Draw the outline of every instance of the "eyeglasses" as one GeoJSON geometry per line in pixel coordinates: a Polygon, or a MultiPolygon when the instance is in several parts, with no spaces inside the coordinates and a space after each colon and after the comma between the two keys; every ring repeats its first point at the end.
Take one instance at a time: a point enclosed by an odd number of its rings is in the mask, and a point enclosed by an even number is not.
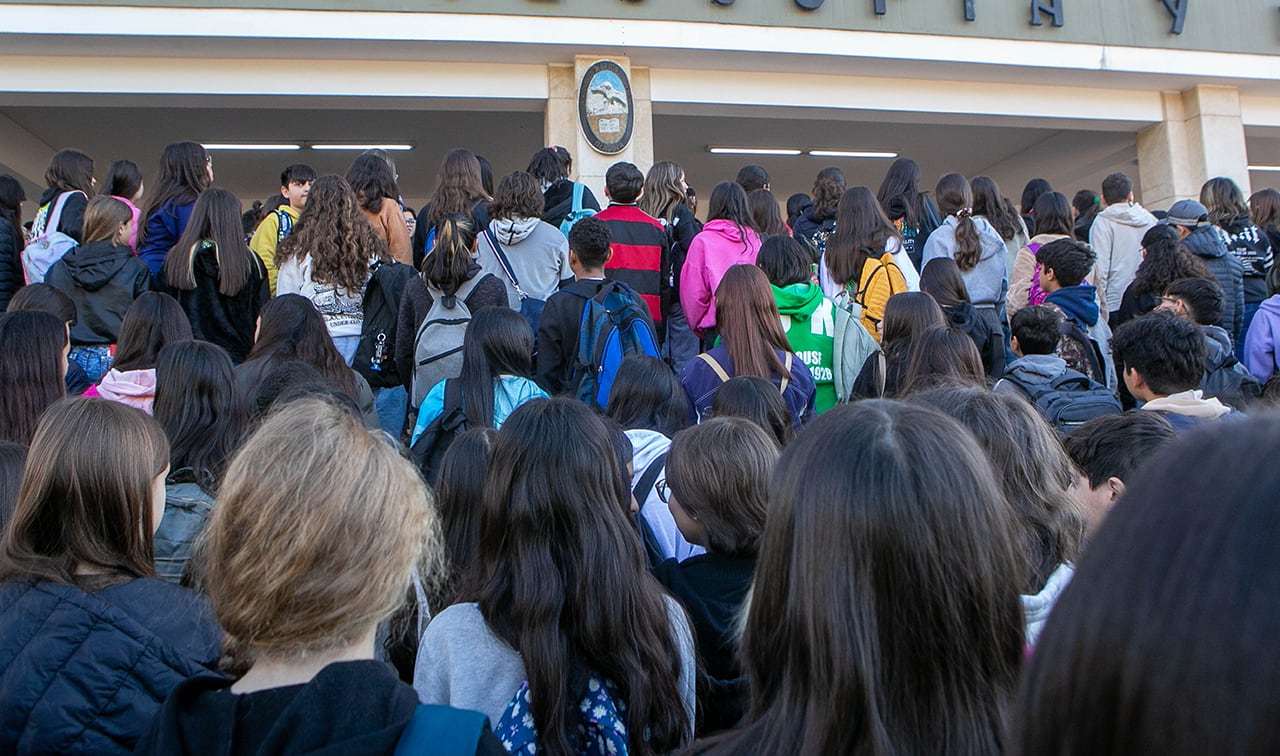
{"type": "Polygon", "coordinates": [[[1157,299],[1164,303],[1172,304],[1176,304],[1180,301],[1178,297],[1170,296],[1158,296],[1157,299]]]}
{"type": "Polygon", "coordinates": [[[669,504],[670,493],[670,489],[665,479],[661,479],[655,484],[655,489],[661,502],[665,504],[669,504]]]}

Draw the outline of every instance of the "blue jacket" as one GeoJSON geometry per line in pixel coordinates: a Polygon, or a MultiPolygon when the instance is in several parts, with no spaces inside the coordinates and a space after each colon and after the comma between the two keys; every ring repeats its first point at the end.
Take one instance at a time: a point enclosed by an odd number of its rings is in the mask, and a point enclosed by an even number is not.
{"type": "Polygon", "coordinates": [[[194,205],[194,200],[185,204],[166,202],[146,218],[142,245],[138,251],[138,257],[147,264],[153,276],[157,276],[170,249],[175,246],[188,224],[194,205]]]}
{"type": "Polygon", "coordinates": [[[74,586],[18,578],[0,583],[0,752],[23,754],[129,754],[171,690],[184,679],[207,670],[219,659],[222,635],[205,601],[193,593],[155,578],[141,578],[88,593],[74,586]]]}
{"type": "MultiPolygon", "coordinates": [[[[686,395],[690,424],[711,416],[711,407],[723,381],[709,364],[701,358],[689,360],[679,379],[686,395]]],[[[815,416],[815,404],[816,388],[809,369],[798,356],[791,355],[791,373],[783,398],[791,411],[794,428],[798,431],[815,416]]],[[[726,347],[720,345],[709,351],[708,355],[717,362],[730,379],[736,376],[735,367],[726,347]]],[[[774,375],[770,379],[776,386],[781,384],[781,376],[774,375]]],[[[779,359],[784,359],[786,354],[778,350],[779,359]]]]}

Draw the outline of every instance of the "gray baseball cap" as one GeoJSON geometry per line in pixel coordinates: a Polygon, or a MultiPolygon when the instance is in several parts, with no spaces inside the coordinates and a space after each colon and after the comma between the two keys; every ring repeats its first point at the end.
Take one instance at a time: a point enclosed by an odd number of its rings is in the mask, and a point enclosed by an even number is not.
{"type": "Polygon", "coordinates": [[[1188,199],[1175,202],[1162,222],[1166,225],[1175,225],[1194,229],[1207,222],[1208,209],[1198,201],[1188,199]]]}

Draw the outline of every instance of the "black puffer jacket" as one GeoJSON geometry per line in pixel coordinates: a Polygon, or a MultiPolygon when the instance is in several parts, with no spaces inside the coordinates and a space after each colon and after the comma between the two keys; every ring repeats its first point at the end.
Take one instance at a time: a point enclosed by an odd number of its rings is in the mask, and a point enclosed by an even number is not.
{"type": "Polygon", "coordinates": [[[1235,256],[1229,253],[1221,234],[1215,227],[1204,225],[1197,228],[1183,240],[1183,245],[1194,254],[1198,256],[1220,285],[1223,293],[1223,312],[1221,324],[1235,343],[1240,337],[1239,331],[1244,313],[1243,266],[1235,256]]]}
{"type": "Polygon", "coordinates": [[[9,219],[0,216],[0,313],[6,309],[11,298],[24,284],[24,275],[21,260],[21,253],[24,247],[20,229],[16,229],[9,219]]]}
{"type": "Polygon", "coordinates": [[[0,585],[0,693],[0,752],[26,754],[130,754],[170,691],[190,675],[207,674],[220,655],[221,634],[206,603],[198,595],[155,578],[140,578],[91,592],[69,585],[15,578],[0,585]]]}
{"type": "Polygon", "coordinates": [[[76,247],[48,269],[45,282],[59,289],[74,301],[78,320],[71,328],[71,343],[76,346],[113,344],[117,341],[124,314],[137,296],[150,288],[151,279],[150,270],[142,261],[132,255],[128,247],[114,245],[107,239],[76,247]]]}

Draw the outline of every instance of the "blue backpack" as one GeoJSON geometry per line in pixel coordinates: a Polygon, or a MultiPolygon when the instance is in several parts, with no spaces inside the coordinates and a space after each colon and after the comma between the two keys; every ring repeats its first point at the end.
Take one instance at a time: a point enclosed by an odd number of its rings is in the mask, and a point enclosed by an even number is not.
{"type": "Polygon", "coordinates": [[[596,211],[592,209],[583,207],[583,201],[585,189],[585,185],[575,182],[573,186],[572,201],[570,211],[560,225],[561,232],[567,237],[574,224],[583,218],[594,216],[596,211]]]}
{"type": "MultiPolygon", "coordinates": [[[[577,701],[578,716],[575,727],[567,734],[574,752],[582,756],[625,756],[628,752],[628,735],[624,720],[625,704],[612,684],[593,675],[586,678],[584,691],[577,701]]],[[[520,756],[534,756],[538,751],[538,737],[532,713],[528,681],[521,686],[499,720],[494,732],[508,752],[520,756]]]]}
{"type": "Polygon", "coordinates": [[[593,297],[577,294],[586,300],[580,325],[578,352],[574,375],[577,386],[576,396],[588,405],[601,409],[606,407],[613,382],[621,363],[628,355],[639,354],[659,358],[658,341],[646,305],[638,301],[627,285],[617,282],[607,282],[593,297]]]}

